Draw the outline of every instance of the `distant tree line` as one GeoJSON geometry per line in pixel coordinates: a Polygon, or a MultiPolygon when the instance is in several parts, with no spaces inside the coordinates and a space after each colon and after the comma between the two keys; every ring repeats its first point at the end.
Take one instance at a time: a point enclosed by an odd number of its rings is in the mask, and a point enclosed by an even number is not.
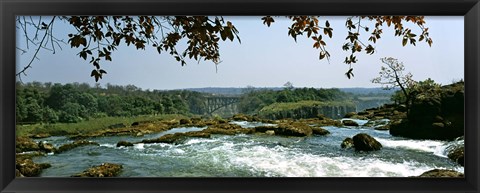
{"type": "Polygon", "coordinates": [[[264,107],[274,103],[283,103],[305,101],[305,100],[314,101],[337,101],[348,100],[353,98],[353,94],[343,92],[336,88],[328,89],[306,88],[298,88],[286,87],[282,90],[277,91],[271,90],[253,90],[253,89],[249,92],[242,95],[239,105],[239,110],[244,113],[252,114],[257,112],[264,107]]]}
{"type": "Polygon", "coordinates": [[[151,91],[144,91],[134,85],[120,86],[107,84],[105,89],[98,86],[91,87],[89,84],[83,83],[59,84],[33,82],[24,84],[17,82],[16,89],[16,119],[17,123],[54,123],[58,122],[67,123],[73,123],[92,118],[111,116],[130,116],[164,114],[202,114],[205,112],[204,101],[205,94],[191,91],[180,90],[170,91],[161,91],[157,90],[151,91]]]}

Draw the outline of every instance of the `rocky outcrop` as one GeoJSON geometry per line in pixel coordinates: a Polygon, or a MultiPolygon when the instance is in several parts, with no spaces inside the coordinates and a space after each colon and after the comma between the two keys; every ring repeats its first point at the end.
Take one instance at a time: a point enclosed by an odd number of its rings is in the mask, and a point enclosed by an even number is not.
{"type": "Polygon", "coordinates": [[[98,146],[99,144],[97,142],[93,142],[84,140],[79,140],[72,143],[66,144],[65,144],[59,147],[55,152],[56,153],[60,153],[76,148],[81,146],[94,145],[98,146]]]}
{"type": "Polygon", "coordinates": [[[250,134],[254,133],[255,130],[251,128],[242,128],[241,126],[234,124],[222,123],[224,124],[219,124],[210,126],[206,129],[201,132],[203,132],[213,134],[233,135],[240,134],[250,134]]]}
{"type": "Polygon", "coordinates": [[[416,139],[450,140],[451,140],[464,135],[464,82],[460,82],[454,84],[441,87],[441,89],[433,89],[419,94],[414,98],[407,118],[397,123],[390,124],[390,135],[399,136],[416,139]]]}
{"type": "Polygon", "coordinates": [[[449,152],[447,156],[449,158],[462,166],[464,166],[464,147],[463,146],[455,148],[449,152]]]}
{"type": "Polygon", "coordinates": [[[352,138],[353,140],[353,144],[356,151],[374,151],[379,150],[383,147],[382,146],[379,142],[369,135],[365,133],[361,133],[356,135],[352,138]]]}
{"type": "Polygon", "coordinates": [[[312,127],[312,133],[315,135],[327,135],[331,133],[327,130],[319,127],[312,127]]]}
{"type": "Polygon", "coordinates": [[[118,164],[108,163],[102,163],[101,165],[92,167],[86,170],[81,173],[70,176],[73,177],[114,177],[118,176],[121,172],[123,168],[122,165],[118,164]]]}
{"type": "Polygon", "coordinates": [[[31,139],[27,137],[17,137],[16,140],[16,152],[18,153],[32,151],[39,151],[40,149],[41,148],[37,145],[39,144],[35,142],[31,139]]]}
{"type": "Polygon", "coordinates": [[[274,131],[276,135],[291,136],[300,136],[298,137],[307,136],[311,136],[313,132],[311,127],[309,125],[299,122],[291,122],[287,123],[280,123],[276,126],[259,126],[255,127],[255,131],[264,133],[269,130],[273,130],[274,131]]]}
{"type": "Polygon", "coordinates": [[[354,146],[354,143],[352,138],[348,137],[346,139],[345,138],[341,144],[341,148],[350,148],[354,146]]]}
{"type": "Polygon", "coordinates": [[[117,147],[125,147],[134,146],[134,144],[130,142],[124,141],[119,141],[116,146],[117,147]]]}
{"type": "Polygon", "coordinates": [[[433,169],[433,170],[428,171],[421,174],[419,177],[459,177],[463,178],[464,176],[464,174],[453,170],[437,169],[433,169]]]}
{"type": "Polygon", "coordinates": [[[22,159],[16,158],[16,176],[19,177],[36,177],[40,175],[43,169],[45,169],[51,167],[51,165],[46,163],[43,163],[39,164],[35,163],[30,159],[22,159]]]}
{"type": "Polygon", "coordinates": [[[343,125],[346,126],[352,126],[357,127],[360,125],[358,123],[352,120],[342,120],[343,125]]]}

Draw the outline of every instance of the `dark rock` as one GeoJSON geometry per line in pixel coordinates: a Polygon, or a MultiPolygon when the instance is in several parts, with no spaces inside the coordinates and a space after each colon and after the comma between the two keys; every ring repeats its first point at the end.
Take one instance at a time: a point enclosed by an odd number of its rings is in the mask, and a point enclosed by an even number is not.
{"type": "Polygon", "coordinates": [[[353,143],[356,151],[371,151],[380,150],[382,147],[382,145],[376,140],[372,137],[365,133],[361,133],[356,135],[351,139],[353,139],[353,143]]]}
{"type": "Polygon", "coordinates": [[[117,123],[119,124],[115,124],[108,126],[109,129],[113,129],[124,128],[126,127],[126,125],[122,123],[117,123]]]}
{"type": "Polygon", "coordinates": [[[458,147],[449,152],[447,156],[449,158],[462,166],[464,166],[464,146],[460,146],[462,147],[458,147]]]}
{"type": "Polygon", "coordinates": [[[280,123],[276,126],[259,126],[255,127],[255,131],[264,133],[268,130],[272,130],[274,131],[276,135],[291,136],[300,136],[298,137],[305,136],[311,136],[313,132],[311,127],[308,125],[304,123],[298,122],[288,122],[286,123],[280,123]]]}
{"type": "Polygon", "coordinates": [[[345,138],[341,144],[341,148],[350,148],[354,146],[354,142],[352,138],[347,137],[346,140],[345,138]]]}
{"type": "Polygon", "coordinates": [[[433,170],[428,171],[421,174],[419,177],[459,177],[463,178],[464,176],[464,174],[453,170],[437,169],[433,169],[433,170]]]}
{"type": "Polygon", "coordinates": [[[72,143],[63,145],[58,148],[55,152],[56,153],[61,153],[72,149],[77,147],[90,145],[94,145],[98,146],[99,144],[97,142],[93,142],[84,140],[79,140],[72,143]]]}
{"type": "Polygon", "coordinates": [[[390,128],[390,135],[398,136],[416,139],[450,140],[451,140],[464,135],[464,82],[461,82],[453,84],[444,86],[438,89],[426,91],[416,96],[413,100],[407,119],[402,120],[400,123],[392,124],[390,128]]]}
{"type": "Polygon", "coordinates": [[[180,124],[184,125],[193,123],[188,119],[180,119],[180,124]]]}
{"type": "Polygon", "coordinates": [[[313,134],[318,135],[326,135],[331,133],[327,130],[319,127],[313,127],[312,130],[313,134]]]}
{"type": "Polygon", "coordinates": [[[120,147],[124,146],[125,147],[134,146],[134,144],[130,142],[124,141],[119,141],[116,146],[116,147],[120,147]]]}
{"type": "Polygon", "coordinates": [[[343,125],[346,126],[358,126],[360,125],[356,122],[352,120],[342,120],[343,125]]]}
{"type": "Polygon", "coordinates": [[[101,165],[92,167],[86,170],[81,173],[70,176],[72,177],[113,177],[118,176],[121,172],[123,168],[122,165],[110,163],[102,163],[101,165]]]}
{"type": "Polygon", "coordinates": [[[139,124],[139,122],[134,122],[130,125],[133,126],[138,126],[139,124]]]}

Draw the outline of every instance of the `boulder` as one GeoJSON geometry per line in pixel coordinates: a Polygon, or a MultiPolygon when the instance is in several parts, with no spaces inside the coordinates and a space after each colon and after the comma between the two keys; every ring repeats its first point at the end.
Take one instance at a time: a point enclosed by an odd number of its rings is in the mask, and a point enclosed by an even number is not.
{"type": "Polygon", "coordinates": [[[356,135],[352,138],[353,140],[354,147],[356,151],[374,151],[379,150],[383,147],[382,146],[379,142],[369,135],[365,133],[361,133],[356,135]]]}
{"type": "Polygon", "coordinates": [[[134,146],[134,144],[130,142],[124,141],[119,141],[116,146],[116,147],[120,147],[124,146],[125,147],[134,146]]]}
{"type": "Polygon", "coordinates": [[[118,176],[121,172],[123,168],[122,165],[118,164],[108,163],[102,163],[101,165],[92,167],[86,170],[81,173],[70,176],[73,177],[113,177],[118,176]]]}
{"type": "Polygon", "coordinates": [[[433,169],[433,170],[428,171],[421,174],[419,177],[436,177],[459,177],[463,178],[464,176],[464,174],[453,170],[437,169],[433,169]]]}
{"type": "Polygon", "coordinates": [[[137,126],[139,126],[139,122],[133,122],[131,125],[132,127],[137,126]]]}
{"type": "Polygon", "coordinates": [[[188,119],[180,119],[180,124],[184,125],[193,123],[188,119]]]}
{"type": "Polygon", "coordinates": [[[447,156],[449,158],[462,166],[464,166],[464,146],[459,147],[455,148],[449,152],[447,156]]]}
{"type": "Polygon", "coordinates": [[[56,153],[61,153],[72,149],[77,147],[90,145],[94,145],[98,146],[99,144],[97,142],[93,142],[84,140],[78,140],[74,142],[69,144],[65,144],[59,147],[55,152],[56,153]]]}
{"type": "Polygon", "coordinates": [[[255,131],[264,133],[268,130],[272,130],[274,131],[276,135],[291,136],[300,136],[298,137],[307,136],[311,136],[313,132],[311,127],[308,125],[304,123],[298,122],[287,122],[285,123],[280,123],[279,122],[277,126],[259,126],[255,127],[255,131]]]}
{"type": "Polygon", "coordinates": [[[313,132],[311,127],[309,125],[302,123],[296,122],[292,122],[294,123],[286,124],[280,124],[279,126],[280,130],[279,131],[275,131],[276,134],[291,136],[311,136],[313,132]]]}
{"type": "Polygon", "coordinates": [[[342,120],[343,125],[346,126],[358,126],[360,125],[356,122],[352,120],[342,120]]]}
{"type": "Polygon", "coordinates": [[[30,159],[16,159],[16,170],[18,170],[20,174],[18,175],[21,176],[30,177],[34,177],[39,176],[43,169],[45,169],[51,167],[51,165],[49,164],[44,163],[40,164],[35,163],[30,159]]]}
{"type": "Polygon", "coordinates": [[[326,135],[331,133],[327,130],[319,127],[313,127],[312,129],[312,133],[316,135],[326,135]]]}
{"type": "Polygon", "coordinates": [[[346,140],[345,138],[341,144],[341,148],[350,148],[354,146],[354,143],[352,138],[347,137],[346,140]]]}
{"type": "Polygon", "coordinates": [[[390,133],[394,136],[398,136],[416,139],[449,140],[451,140],[464,135],[464,82],[460,82],[449,85],[447,85],[437,89],[428,90],[417,95],[412,101],[407,119],[403,119],[400,123],[392,124],[390,127],[390,133]]]}

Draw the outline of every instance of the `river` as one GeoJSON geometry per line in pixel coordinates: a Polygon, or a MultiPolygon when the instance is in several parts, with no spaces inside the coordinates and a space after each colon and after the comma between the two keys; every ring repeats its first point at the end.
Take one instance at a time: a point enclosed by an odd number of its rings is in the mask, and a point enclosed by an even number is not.
{"type": "MultiPolygon", "coordinates": [[[[324,136],[300,137],[290,137],[259,135],[214,135],[210,138],[190,138],[180,144],[136,144],[132,147],[115,147],[118,141],[125,141],[136,142],[145,139],[153,139],[166,134],[178,132],[198,131],[207,128],[177,128],[159,133],[146,135],[141,137],[125,136],[97,137],[88,140],[98,142],[101,146],[85,146],[76,148],[60,154],[50,154],[46,156],[36,157],[32,160],[38,163],[49,163],[53,166],[43,171],[40,177],[67,177],[85,170],[90,167],[106,162],[122,164],[123,170],[119,177],[400,177],[417,176],[430,169],[451,169],[464,173],[464,168],[446,157],[446,150],[453,142],[429,140],[415,140],[391,136],[388,131],[380,131],[365,127],[352,128],[327,126],[322,128],[329,130],[331,134],[324,136]],[[341,149],[340,144],[347,137],[352,137],[358,133],[367,133],[379,141],[384,146],[381,150],[373,152],[356,152],[352,149],[341,149]]],[[[57,147],[63,144],[74,142],[64,137],[51,137],[40,140],[53,144],[57,147]]],[[[243,127],[251,127],[262,123],[232,122],[243,127]]]]}

